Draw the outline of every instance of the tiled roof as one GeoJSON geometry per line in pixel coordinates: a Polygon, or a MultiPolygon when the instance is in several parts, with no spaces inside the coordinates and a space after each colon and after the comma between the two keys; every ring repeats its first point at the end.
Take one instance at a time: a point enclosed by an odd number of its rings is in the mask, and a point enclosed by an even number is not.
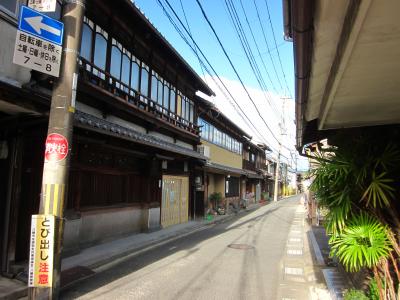
{"type": "Polygon", "coordinates": [[[119,125],[80,111],[76,111],[74,118],[75,118],[75,124],[77,127],[88,128],[95,131],[127,140],[141,144],[184,155],[204,160],[208,159],[201,154],[196,151],[174,144],[148,134],[141,133],[132,129],[119,125]]]}
{"type": "Polygon", "coordinates": [[[221,171],[233,174],[238,174],[247,176],[249,178],[259,179],[263,179],[263,176],[255,172],[248,170],[247,170],[236,168],[231,167],[219,164],[213,163],[209,161],[208,160],[205,166],[205,167],[212,170],[212,169],[221,171]]]}
{"type": "Polygon", "coordinates": [[[248,178],[259,179],[263,179],[263,176],[253,171],[245,170],[246,174],[246,175],[248,178]]]}
{"type": "Polygon", "coordinates": [[[219,164],[213,163],[209,161],[207,161],[207,163],[205,165],[206,168],[220,170],[218,171],[223,171],[229,173],[235,174],[246,175],[246,171],[242,169],[236,168],[231,167],[219,164]]]}

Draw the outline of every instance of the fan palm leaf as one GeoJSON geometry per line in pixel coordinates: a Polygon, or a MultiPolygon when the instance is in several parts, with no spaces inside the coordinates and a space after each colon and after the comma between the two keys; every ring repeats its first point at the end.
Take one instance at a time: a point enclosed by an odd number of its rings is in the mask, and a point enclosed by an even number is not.
{"type": "Polygon", "coordinates": [[[331,247],[331,255],[336,255],[348,271],[358,271],[365,266],[370,268],[377,265],[381,259],[384,259],[388,257],[392,249],[391,244],[388,238],[386,227],[379,222],[379,221],[365,213],[361,213],[360,215],[354,216],[348,224],[339,235],[331,237],[330,241],[331,247]]]}

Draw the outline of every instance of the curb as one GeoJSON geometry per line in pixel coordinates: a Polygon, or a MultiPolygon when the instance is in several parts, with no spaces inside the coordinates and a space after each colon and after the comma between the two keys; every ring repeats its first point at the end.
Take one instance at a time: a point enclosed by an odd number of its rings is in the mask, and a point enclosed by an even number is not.
{"type": "Polygon", "coordinates": [[[325,262],[318,244],[316,240],[315,236],[311,228],[310,229],[308,232],[309,238],[311,241],[316,259],[319,266],[326,266],[325,262]]]}

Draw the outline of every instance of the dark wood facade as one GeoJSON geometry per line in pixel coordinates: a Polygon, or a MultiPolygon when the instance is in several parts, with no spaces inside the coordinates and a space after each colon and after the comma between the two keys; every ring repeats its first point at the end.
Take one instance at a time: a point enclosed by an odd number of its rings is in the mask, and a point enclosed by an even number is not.
{"type": "MultiPolygon", "coordinates": [[[[87,5],[79,66],[79,75],[70,171],[66,210],[66,229],[69,233],[65,240],[79,250],[80,243],[77,239],[94,235],[93,239],[87,239],[82,245],[98,242],[103,238],[112,238],[107,231],[81,234],[84,229],[96,230],[96,220],[90,221],[93,215],[108,221],[111,228],[113,224],[106,215],[120,212],[127,225],[114,235],[143,230],[141,212],[153,210],[153,214],[161,209],[163,175],[178,175],[189,179],[188,214],[193,216],[196,209],[194,183],[195,167],[204,163],[205,158],[195,151],[200,140],[197,122],[198,104],[194,96],[198,90],[210,95],[214,93],[129,0],[105,1],[88,0],[87,5]],[[137,219],[134,224],[131,215],[137,219]],[[87,222],[94,222],[87,227],[87,222]]],[[[1,272],[12,274],[18,273],[28,257],[30,216],[38,212],[44,148],[53,78],[32,71],[30,82],[19,87],[0,81],[0,141],[7,146],[7,156],[0,158],[0,188],[1,206],[0,219],[4,220],[1,229],[1,272]],[[11,104],[13,109],[7,109],[11,104]]]]}

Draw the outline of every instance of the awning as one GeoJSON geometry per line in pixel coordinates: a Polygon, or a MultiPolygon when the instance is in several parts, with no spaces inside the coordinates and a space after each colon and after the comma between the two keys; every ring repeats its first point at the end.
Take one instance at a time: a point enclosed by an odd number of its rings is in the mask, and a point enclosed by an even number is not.
{"type": "Polygon", "coordinates": [[[205,165],[206,170],[215,171],[218,173],[228,174],[233,175],[246,175],[246,171],[242,169],[236,168],[231,167],[219,164],[213,163],[209,161],[207,161],[207,162],[205,165]]]}

